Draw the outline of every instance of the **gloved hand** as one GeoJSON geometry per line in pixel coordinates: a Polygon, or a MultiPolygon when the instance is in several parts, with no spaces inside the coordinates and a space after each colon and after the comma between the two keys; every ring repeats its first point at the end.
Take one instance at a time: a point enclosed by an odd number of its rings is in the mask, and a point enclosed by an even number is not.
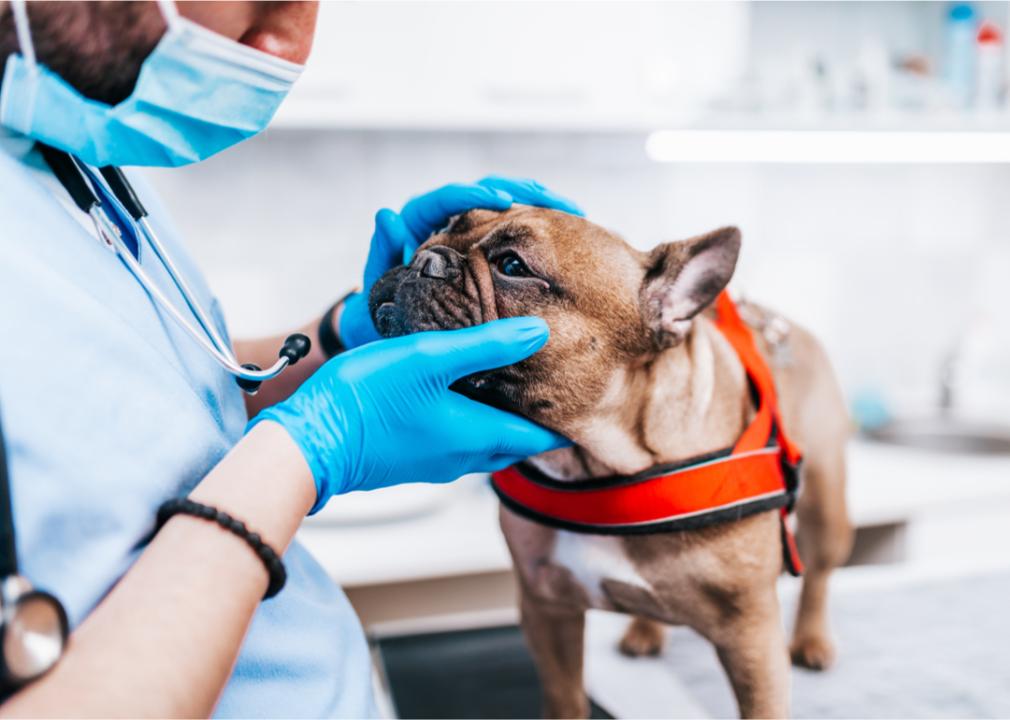
{"type": "Polygon", "coordinates": [[[386,208],[378,212],[362,284],[362,291],[351,295],[345,300],[339,323],[339,337],[348,349],[379,339],[368,309],[368,295],[373,285],[385,272],[399,263],[409,261],[415,249],[433,233],[444,227],[453,216],[472,209],[506,210],[515,202],[560,210],[578,215],[584,214],[576,205],[534,181],[493,176],[489,176],[473,184],[452,184],[411,199],[398,214],[386,208]]]}
{"type": "Polygon", "coordinates": [[[321,508],[331,496],[355,490],[368,490],[409,482],[443,483],[472,472],[497,470],[536,454],[568,445],[564,438],[528,420],[475,401],[448,389],[455,380],[476,372],[515,363],[536,352],[548,339],[547,325],[540,318],[523,317],[505,319],[460,330],[425,332],[371,343],[335,357],[320,368],[286,401],[261,411],[249,425],[271,420],[282,425],[300,448],[315,478],[318,496],[312,513],[321,508]]]}

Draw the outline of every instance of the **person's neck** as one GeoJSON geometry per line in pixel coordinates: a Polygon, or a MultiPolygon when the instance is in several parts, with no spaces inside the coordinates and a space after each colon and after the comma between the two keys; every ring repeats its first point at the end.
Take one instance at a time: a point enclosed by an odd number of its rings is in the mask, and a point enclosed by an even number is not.
{"type": "Polygon", "coordinates": [[[574,441],[576,446],[531,458],[530,463],[551,477],[562,480],[575,480],[614,475],[630,475],[655,465],[679,461],[732,445],[741,433],[751,411],[743,367],[731,346],[707,319],[698,318],[684,342],[616,373],[592,415],[564,433],[574,441]]]}

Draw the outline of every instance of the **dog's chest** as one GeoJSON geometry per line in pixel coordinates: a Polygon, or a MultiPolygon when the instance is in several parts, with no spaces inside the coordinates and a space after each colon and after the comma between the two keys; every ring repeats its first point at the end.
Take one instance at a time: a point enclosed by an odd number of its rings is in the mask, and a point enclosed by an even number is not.
{"type": "Polygon", "coordinates": [[[629,557],[621,538],[609,536],[584,534],[559,530],[556,534],[554,546],[550,558],[552,563],[568,570],[572,576],[585,590],[592,604],[596,606],[606,606],[610,604],[603,590],[603,581],[619,582],[649,590],[651,586],[641,575],[629,557]]]}

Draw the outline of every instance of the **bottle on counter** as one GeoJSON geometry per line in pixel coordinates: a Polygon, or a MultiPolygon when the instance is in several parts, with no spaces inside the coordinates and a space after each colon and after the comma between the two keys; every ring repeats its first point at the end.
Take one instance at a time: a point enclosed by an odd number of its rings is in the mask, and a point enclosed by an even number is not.
{"type": "Polygon", "coordinates": [[[970,107],[975,95],[976,52],[977,36],[975,11],[971,4],[959,3],[952,6],[949,11],[946,26],[946,37],[945,78],[952,105],[957,108],[964,109],[970,107]]]}
{"type": "Polygon", "coordinates": [[[1003,107],[1005,95],[1004,52],[1002,33],[997,25],[989,21],[984,21],[977,32],[976,51],[976,84],[975,105],[982,112],[995,112],[1003,107]]]}

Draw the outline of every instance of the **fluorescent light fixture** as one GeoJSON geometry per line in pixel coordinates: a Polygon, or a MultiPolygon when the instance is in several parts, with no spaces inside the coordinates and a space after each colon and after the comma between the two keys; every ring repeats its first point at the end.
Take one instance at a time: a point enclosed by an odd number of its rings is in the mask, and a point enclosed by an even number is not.
{"type": "Polygon", "coordinates": [[[955,131],[809,131],[664,130],[651,133],[646,142],[646,153],[655,162],[707,163],[1010,163],[1010,132],[1000,131],[959,132],[955,131]]]}

